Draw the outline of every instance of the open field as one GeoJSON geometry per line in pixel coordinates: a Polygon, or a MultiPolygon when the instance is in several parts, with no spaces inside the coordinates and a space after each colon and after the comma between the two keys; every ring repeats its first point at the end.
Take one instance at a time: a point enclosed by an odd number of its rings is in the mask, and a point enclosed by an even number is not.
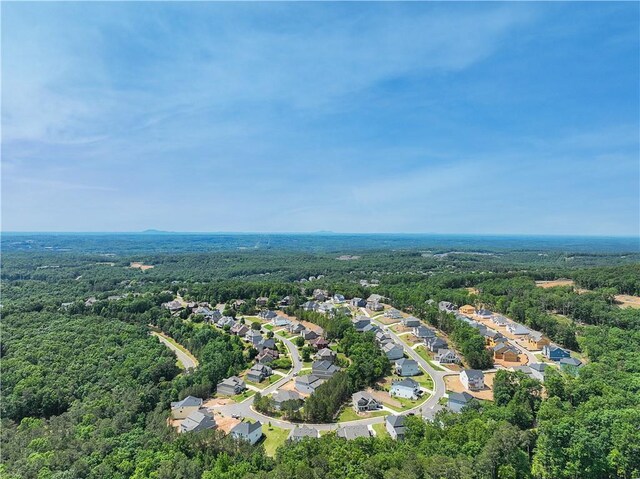
{"type": "Polygon", "coordinates": [[[558,280],[542,281],[535,281],[536,286],[543,288],[549,288],[563,286],[575,286],[575,281],[568,279],[556,279],[558,280]]]}
{"type": "Polygon", "coordinates": [[[615,295],[615,299],[621,308],[640,308],[640,297],[636,296],[626,295],[615,295]]]}
{"type": "Polygon", "coordinates": [[[152,265],[145,265],[144,263],[140,262],[131,262],[130,264],[130,268],[137,269],[139,269],[143,271],[148,270],[154,268],[154,266],[152,265]]]}

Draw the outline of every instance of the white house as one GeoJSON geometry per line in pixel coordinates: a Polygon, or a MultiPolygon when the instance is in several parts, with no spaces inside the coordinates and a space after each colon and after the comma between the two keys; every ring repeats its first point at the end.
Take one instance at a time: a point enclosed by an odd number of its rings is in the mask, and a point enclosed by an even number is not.
{"type": "Polygon", "coordinates": [[[400,440],[404,439],[405,431],[405,416],[397,415],[390,415],[385,418],[385,427],[389,434],[393,439],[400,440]]]}
{"type": "Polygon", "coordinates": [[[392,385],[390,389],[390,396],[395,397],[399,397],[411,399],[416,399],[422,395],[422,392],[418,383],[414,380],[410,378],[405,378],[405,379],[394,381],[392,381],[392,385]]]}
{"type": "Polygon", "coordinates": [[[460,372],[460,380],[467,390],[480,390],[484,388],[484,373],[480,370],[466,369],[460,372]]]}
{"type": "Polygon", "coordinates": [[[254,423],[245,422],[241,422],[231,429],[230,434],[234,439],[245,441],[249,442],[252,445],[256,444],[262,436],[262,424],[258,421],[254,423]]]}

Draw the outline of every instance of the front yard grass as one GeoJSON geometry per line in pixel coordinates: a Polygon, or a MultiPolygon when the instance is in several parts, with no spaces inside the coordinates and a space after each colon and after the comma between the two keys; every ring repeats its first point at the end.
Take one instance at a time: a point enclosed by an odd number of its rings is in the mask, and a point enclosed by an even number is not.
{"type": "Polygon", "coordinates": [[[366,413],[367,414],[358,415],[350,404],[345,406],[343,410],[338,417],[337,421],[340,422],[352,421],[364,419],[372,417],[387,415],[388,413],[384,411],[374,411],[366,413]]]}
{"type": "Polygon", "coordinates": [[[241,402],[248,398],[252,396],[257,392],[252,390],[247,389],[247,390],[240,394],[233,396],[229,398],[235,402],[241,402]]]}

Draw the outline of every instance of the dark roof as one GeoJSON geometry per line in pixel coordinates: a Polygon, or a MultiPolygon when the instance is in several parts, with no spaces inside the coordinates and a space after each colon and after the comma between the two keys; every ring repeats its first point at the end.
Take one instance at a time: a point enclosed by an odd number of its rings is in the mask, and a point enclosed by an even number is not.
{"type": "Polygon", "coordinates": [[[258,429],[263,425],[258,421],[254,423],[245,422],[241,422],[231,429],[230,433],[235,433],[241,435],[247,436],[258,429]]]}
{"type": "Polygon", "coordinates": [[[183,400],[176,402],[172,402],[171,405],[172,408],[183,407],[188,407],[201,406],[203,402],[203,400],[199,398],[192,396],[188,396],[183,399],[183,400]]]}
{"type": "Polygon", "coordinates": [[[473,396],[465,391],[465,392],[460,393],[456,392],[450,392],[448,393],[449,397],[449,401],[465,404],[474,399],[474,396],[473,396]]]}
{"type": "Polygon", "coordinates": [[[480,370],[470,369],[467,369],[463,370],[469,378],[474,378],[479,379],[484,377],[484,373],[480,370]]]}
{"type": "Polygon", "coordinates": [[[399,415],[388,415],[386,418],[386,422],[388,422],[393,428],[404,426],[405,420],[405,416],[399,415]]]}

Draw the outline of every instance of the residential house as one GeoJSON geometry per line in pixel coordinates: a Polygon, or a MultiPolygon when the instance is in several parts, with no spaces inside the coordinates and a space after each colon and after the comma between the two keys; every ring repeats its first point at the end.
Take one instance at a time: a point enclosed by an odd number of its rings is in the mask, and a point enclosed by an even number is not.
{"type": "Polygon", "coordinates": [[[203,399],[192,396],[188,396],[180,401],[171,403],[171,412],[173,419],[184,419],[192,413],[198,411],[202,407],[203,399]]]}
{"type": "Polygon", "coordinates": [[[367,301],[361,298],[354,298],[350,300],[351,307],[352,306],[358,308],[365,307],[367,303],[365,302],[367,301]]]}
{"type": "Polygon", "coordinates": [[[315,339],[311,341],[310,340],[310,345],[317,351],[328,347],[329,343],[327,340],[322,337],[319,337],[315,339]]]}
{"type": "Polygon", "coordinates": [[[201,409],[190,414],[180,423],[178,431],[181,433],[190,432],[196,432],[209,429],[213,429],[217,427],[217,425],[213,416],[207,409],[201,409]]]}
{"type": "Polygon", "coordinates": [[[377,400],[369,393],[365,391],[361,391],[352,395],[352,401],[355,412],[364,412],[373,411],[377,410],[382,409],[382,404],[377,400]]]}
{"type": "Polygon", "coordinates": [[[582,365],[582,361],[576,358],[570,357],[566,357],[568,358],[564,358],[560,359],[559,363],[562,369],[567,371],[570,372],[574,372],[582,365]]]}
{"type": "Polygon", "coordinates": [[[459,356],[451,349],[439,349],[435,356],[435,360],[443,364],[459,364],[460,360],[459,356]]]}
{"type": "Polygon", "coordinates": [[[382,295],[376,294],[372,294],[367,298],[367,302],[376,302],[380,303],[385,299],[382,295]]]}
{"type": "Polygon", "coordinates": [[[487,345],[492,347],[506,339],[501,333],[489,328],[485,328],[481,333],[484,337],[487,345]]]}
{"type": "Polygon", "coordinates": [[[509,322],[506,326],[507,332],[508,330],[511,334],[520,336],[524,335],[528,335],[530,332],[530,330],[524,326],[518,323],[514,322],[509,322]]]}
{"type": "Polygon", "coordinates": [[[384,306],[382,303],[376,302],[367,302],[367,304],[366,306],[369,310],[374,311],[380,311],[384,310],[384,306]]]}
{"type": "Polygon", "coordinates": [[[453,411],[458,413],[474,399],[476,399],[472,395],[465,391],[461,392],[463,393],[451,392],[448,393],[448,405],[449,409],[453,411]]]}
{"type": "Polygon", "coordinates": [[[329,378],[333,376],[337,372],[341,370],[341,368],[335,365],[330,361],[321,360],[317,360],[312,363],[312,374],[318,377],[323,378],[329,378]]]}
{"type": "Polygon", "coordinates": [[[401,380],[393,380],[392,383],[389,394],[393,397],[399,397],[411,399],[418,399],[422,394],[419,384],[414,380],[410,378],[405,378],[401,380]]]}
{"type": "Polygon", "coordinates": [[[551,360],[556,361],[560,361],[561,359],[570,357],[570,353],[569,351],[552,344],[543,346],[543,356],[551,360]]]}
{"type": "Polygon", "coordinates": [[[463,305],[463,306],[459,308],[459,312],[464,315],[471,315],[475,314],[476,310],[474,306],[470,305],[466,304],[468,305],[463,305]]]}
{"type": "Polygon", "coordinates": [[[385,426],[387,431],[392,438],[396,440],[403,440],[405,435],[406,430],[405,425],[405,416],[399,415],[388,415],[385,419],[385,426]]]}
{"type": "Polygon", "coordinates": [[[322,302],[326,300],[328,296],[327,292],[320,289],[315,289],[312,296],[314,300],[322,302]]]}
{"type": "Polygon", "coordinates": [[[308,301],[302,304],[302,306],[303,310],[308,311],[316,311],[318,308],[318,303],[317,303],[314,301],[308,301]]]}
{"type": "Polygon", "coordinates": [[[252,445],[256,444],[262,436],[262,424],[258,421],[254,423],[245,422],[241,422],[231,429],[230,434],[234,439],[248,442],[252,445]]]}
{"type": "Polygon", "coordinates": [[[376,325],[372,323],[371,323],[367,325],[366,325],[362,328],[362,332],[371,332],[376,333],[380,328],[376,325]]]}
{"type": "Polygon", "coordinates": [[[329,361],[333,363],[335,361],[336,357],[336,353],[332,350],[326,347],[321,349],[313,356],[317,359],[329,361]]]}
{"type": "Polygon", "coordinates": [[[491,317],[491,321],[498,326],[505,326],[509,323],[508,319],[501,315],[495,315],[491,317]]]}
{"type": "Polygon", "coordinates": [[[286,327],[286,328],[289,333],[294,334],[299,334],[303,331],[305,330],[305,326],[301,323],[297,322],[293,322],[286,327]]]}
{"type": "Polygon", "coordinates": [[[286,326],[290,324],[290,320],[282,316],[278,315],[276,317],[271,320],[271,324],[276,327],[281,327],[286,326]]]}
{"type": "Polygon", "coordinates": [[[247,380],[255,383],[259,383],[266,379],[273,374],[272,369],[268,366],[264,364],[258,364],[254,364],[248,372],[246,376],[247,380]]]}
{"type": "MultiPolygon", "coordinates": [[[[177,300],[172,301],[162,304],[162,307],[169,310],[171,313],[176,312],[184,308],[181,302],[177,300]]],[[[85,306],[89,306],[93,305],[96,301],[96,297],[92,297],[92,298],[87,299],[85,303],[85,306]]]]}
{"type": "Polygon", "coordinates": [[[413,328],[420,327],[421,323],[421,321],[413,316],[409,316],[404,318],[403,318],[402,322],[403,326],[413,328]]]}
{"type": "Polygon", "coordinates": [[[280,355],[278,351],[266,348],[256,356],[256,361],[260,364],[271,364],[274,360],[278,359],[280,355]]]}
{"type": "Polygon", "coordinates": [[[318,386],[320,386],[325,380],[314,375],[310,374],[311,375],[297,376],[295,379],[295,389],[300,392],[306,394],[312,394],[318,386]]]}
{"type": "Polygon", "coordinates": [[[385,353],[389,360],[393,361],[401,358],[404,356],[404,352],[403,348],[399,345],[393,342],[389,342],[384,344],[381,349],[385,353]]]}
{"type": "Polygon", "coordinates": [[[367,438],[371,437],[371,433],[366,425],[357,425],[353,426],[343,426],[337,429],[337,437],[343,438],[347,440],[351,440],[359,438],[367,438]]]}
{"type": "Polygon", "coordinates": [[[256,300],[256,306],[261,307],[267,306],[269,299],[268,297],[258,297],[256,300]]]}
{"type": "Polygon", "coordinates": [[[549,345],[550,341],[548,337],[543,334],[543,333],[535,331],[531,331],[527,337],[528,344],[529,348],[541,350],[545,346],[549,345]]]}
{"type": "Polygon", "coordinates": [[[210,313],[206,318],[207,322],[211,324],[217,324],[217,323],[223,316],[221,311],[217,309],[212,309],[210,313]]]}
{"type": "Polygon", "coordinates": [[[395,367],[396,373],[400,376],[413,376],[421,374],[418,364],[415,360],[411,359],[403,358],[395,361],[395,367]]]}
{"type": "Polygon", "coordinates": [[[241,393],[247,389],[244,381],[236,376],[231,376],[218,383],[216,389],[217,393],[221,395],[233,396],[241,393]]]}
{"type": "Polygon", "coordinates": [[[275,409],[280,410],[285,402],[290,401],[297,401],[300,407],[304,400],[300,394],[295,391],[285,390],[279,390],[272,396],[274,407],[275,409]]]}
{"type": "Polygon", "coordinates": [[[448,345],[448,344],[444,339],[437,337],[433,337],[431,338],[427,338],[425,339],[425,343],[428,349],[432,352],[436,352],[441,349],[446,349],[448,345]]]}
{"type": "Polygon", "coordinates": [[[302,440],[306,438],[320,438],[319,430],[310,427],[304,426],[296,426],[289,434],[288,439],[292,441],[297,442],[302,440]]]}
{"type": "Polygon", "coordinates": [[[457,307],[453,303],[446,301],[440,301],[438,304],[438,309],[443,312],[452,313],[456,311],[457,307]]]}
{"type": "Polygon", "coordinates": [[[366,317],[362,316],[358,316],[352,321],[355,331],[358,332],[364,332],[366,327],[370,325],[371,323],[370,319],[366,317]]]}
{"type": "Polygon", "coordinates": [[[387,333],[382,330],[378,329],[375,333],[375,338],[379,345],[381,346],[389,342],[393,342],[393,340],[391,336],[387,333]]]}
{"type": "Polygon", "coordinates": [[[476,311],[477,316],[478,316],[482,318],[487,319],[491,318],[493,314],[492,312],[486,309],[480,309],[476,311]]]}
{"type": "Polygon", "coordinates": [[[402,314],[397,309],[393,308],[388,308],[384,313],[384,317],[391,319],[400,319],[402,318],[402,314]]]}
{"type": "Polygon", "coordinates": [[[230,329],[230,333],[233,334],[237,335],[241,337],[244,337],[249,330],[249,327],[245,324],[238,322],[236,322],[230,329]]]}
{"type": "Polygon", "coordinates": [[[509,362],[519,362],[519,351],[513,346],[506,342],[497,344],[493,348],[494,359],[502,360],[509,362]]]}
{"type": "Polygon", "coordinates": [[[286,307],[292,304],[293,302],[293,298],[290,296],[285,296],[285,297],[278,301],[278,306],[281,307],[286,307]]]}
{"type": "Polygon", "coordinates": [[[431,329],[425,326],[418,326],[413,328],[413,335],[417,337],[418,338],[425,340],[428,338],[432,338],[436,336],[434,331],[431,329]]]}
{"type": "Polygon", "coordinates": [[[263,338],[260,332],[252,329],[249,329],[245,335],[245,340],[252,344],[253,346],[257,346],[262,340],[263,338]]]}
{"type": "Polygon", "coordinates": [[[258,313],[258,317],[264,320],[271,320],[277,317],[277,313],[274,311],[264,309],[266,310],[263,310],[258,313]]]}
{"type": "Polygon", "coordinates": [[[305,328],[301,333],[302,336],[305,340],[310,341],[315,339],[319,337],[319,334],[312,330],[308,329],[305,328]]]}
{"type": "Polygon", "coordinates": [[[256,345],[256,349],[260,352],[261,352],[265,349],[277,350],[275,349],[277,349],[275,341],[273,338],[264,338],[260,340],[260,342],[256,345]]]}
{"type": "Polygon", "coordinates": [[[223,328],[227,327],[231,328],[236,322],[233,317],[229,316],[222,316],[218,321],[216,324],[218,328],[223,328]]]}
{"type": "Polygon", "coordinates": [[[343,303],[346,301],[344,295],[340,294],[334,294],[333,298],[332,299],[334,303],[339,304],[343,303]]]}
{"type": "Polygon", "coordinates": [[[471,390],[481,390],[485,387],[484,382],[484,373],[480,370],[469,369],[465,369],[460,372],[460,380],[466,389],[471,390]]]}

